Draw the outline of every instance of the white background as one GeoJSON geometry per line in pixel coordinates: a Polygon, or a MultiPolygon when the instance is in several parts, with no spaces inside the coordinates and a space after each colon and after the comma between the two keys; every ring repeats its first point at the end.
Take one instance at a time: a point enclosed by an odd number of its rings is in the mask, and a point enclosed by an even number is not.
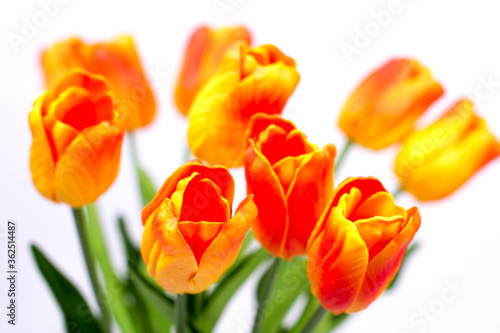
{"type": "MultiPolygon", "coordinates": [[[[124,31],[134,36],[145,67],[160,73],[154,85],[159,108],[155,123],[137,134],[141,160],[158,186],[181,164],[187,123],[176,111],[173,101],[173,90],[187,37],[194,28],[204,22],[212,25],[243,24],[251,29],[256,44],[273,43],[296,60],[302,80],[285,108],[284,116],[292,119],[311,141],[321,145],[331,142],[341,146],[344,139],[336,124],[338,113],[349,93],[368,72],[391,57],[400,56],[414,57],[432,69],[433,74],[445,87],[446,93],[428,112],[421,122],[429,123],[459,98],[467,95],[474,99],[479,113],[486,118],[493,132],[500,138],[500,85],[487,98],[479,101],[475,93],[483,78],[491,77],[500,82],[499,3],[489,0],[460,1],[402,0],[400,12],[348,63],[340,50],[340,42],[353,43],[356,27],[363,29],[373,19],[370,13],[389,7],[389,0],[290,1],[231,0],[232,10],[220,18],[213,6],[213,0],[197,1],[119,1],[69,0],[17,53],[6,38],[9,32],[20,34],[24,17],[30,20],[41,8],[37,1],[2,0],[0,10],[0,232],[5,232],[7,218],[18,220],[19,272],[18,325],[14,328],[6,326],[6,280],[0,275],[0,326],[10,332],[63,332],[63,322],[57,305],[35,266],[28,245],[36,242],[80,288],[88,300],[92,295],[70,210],[67,206],[55,204],[43,198],[32,185],[28,162],[31,139],[27,118],[32,102],[44,90],[39,58],[42,49],[61,39],[76,35],[92,42],[111,39],[124,31]]],[[[419,329],[409,321],[421,309],[437,303],[448,282],[456,280],[467,288],[421,331],[500,333],[500,277],[498,239],[500,232],[499,159],[491,163],[457,192],[445,200],[428,204],[418,203],[411,195],[405,194],[398,198],[398,204],[407,207],[418,204],[423,220],[417,237],[423,245],[410,262],[396,291],[379,299],[368,309],[345,323],[337,332],[366,332],[415,333],[419,329]]],[[[105,220],[105,233],[115,265],[123,272],[125,265],[115,220],[118,213],[125,213],[135,241],[139,242],[142,234],[137,190],[128,148],[125,142],[118,179],[99,201],[105,220]]],[[[348,176],[376,175],[392,190],[395,186],[392,170],[397,146],[377,153],[357,147],[351,153],[340,174],[336,175],[337,182],[348,176]]],[[[233,299],[217,328],[217,332],[236,332],[236,327],[252,319],[255,277],[233,299]]],[[[234,170],[237,183],[237,203],[243,198],[245,190],[242,170],[234,170]]],[[[1,243],[0,268],[6,270],[5,244],[1,243]]]]}

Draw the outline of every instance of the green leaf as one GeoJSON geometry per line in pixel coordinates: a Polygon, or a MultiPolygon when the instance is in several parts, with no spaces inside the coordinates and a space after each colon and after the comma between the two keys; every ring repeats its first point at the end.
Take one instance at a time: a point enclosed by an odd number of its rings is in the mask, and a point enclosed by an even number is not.
{"type": "Polygon", "coordinates": [[[132,263],[137,266],[140,261],[141,263],[141,255],[140,251],[137,246],[134,245],[131,240],[129,236],[129,234],[126,227],[125,221],[123,217],[119,217],[118,220],[119,228],[122,239],[125,249],[127,260],[127,261],[132,263]]]}
{"type": "Polygon", "coordinates": [[[137,166],[137,172],[138,176],[139,184],[143,206],[145,206],[151,202],[156,194],[156,189],[153,183],[150,178],[147,174],[145,170],[140,166],[137,166]]]}
{"type": "Polygon", "coordinates": [[[94,204],[86,206],[88,216],[89,226],[88,230],[91,249],[97,259],[100,268],[103,275],[108,297],[113,314],[120,328],[123,333],[137,333],[142,331],[137,322],[134,321],[126,294],[126,284],[118,278],[111,263],[106,246],[105,240],[103,236],[97,210],[94,204]]]}
{"type": "MultiPolygon", "coordinates": [[[[133,296],[136,301],[133,307],[130,308],[135,321],[139,323],[142,330],[142,332],[169,332],[171,323],[169,321],[155,306],[152,302],[148,293],[144,293],[141,288],[140,281],[136,281],[129,271],[127,283],[127,291],[129,296],[133,296]]],[[[128,263],[136,269],[142,265],[143,267],[140,251],[132,242],[128,233],[124,219],[121,216],[118,220],[120,232],[127,257],[128,263]]]]}
{"type": "MultiPolygon", "coordinates": [[[[283,262],[279,270],[274,287],[270,296],[270,303],[267,308],[262,325],[262,332],[271,333],[276,333],[281,331],[281,324],[284,318],[300,294],[308,290],[310,286],[307,276],[307,260],[304,258],[297,257],[288,262],[283,262]]],[[[259,302],[262,298],[262,287],[265,281],[269,276],[269,270],[261,278],[257,291],[257,298],[259,302]]]]}
{"type": "Polygon", "coordinates": [[[267,251],[262,248],[252,253],[247,255],[234,267],[223,276],[216,286],[211,296],[205,302],[202,310],[196,320],[194,324],[200,332],[212,332],[220,316],[231,298],[252,273],[259,266],[265,261],[271,258],[271,257],[267,251]]]}
{"type": "Polygon", "coordinates": [[[400,275],[402,271],[406,266],[408,260],[412,255],[420,246],[421,245],[417,242],[413,242],[408,248],[401,264],[399,270],[393,280],[389,285],[386,291],[390,291],[391,290],[397,285],[401,275],[400,275]]]}
{"type": "Polygon", "coordinates": [[[67,332],[74,332],[78,331],[84,333],[89,333],[102,332],[98,322],[92,313],[88,305],[76,287],[50,262],[37,246],[31,245],[32,252],[38,267],[43,276],[47,282],[59,305],[64,315],[67,332]]]}
{"type": "Polygon", "coordinates": [[[138,293],[148,299],[158,311],[161,316],[165,316],[165,318],[172,324],[175,320],[175,313],[174,304],[173,300],[169,298],[166,294],[160,291],[154,286],[149,283],[140,272],[139,270],[130,263],[129,264],[129,271],[130,277],[138,289],[138,293]]]}

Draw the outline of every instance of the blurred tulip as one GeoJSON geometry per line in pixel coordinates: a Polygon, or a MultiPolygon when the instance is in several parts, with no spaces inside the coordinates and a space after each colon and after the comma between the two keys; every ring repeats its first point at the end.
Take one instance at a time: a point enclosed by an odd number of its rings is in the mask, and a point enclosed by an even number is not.
{"type": "Polygon", "coordinates": [[[94,202],[112,183],[118,174],[122,141],[125,129],[122,115],[115,109],[113,93],[108,89],[103,76],[91,74],[80,69],[74,69],[67,73],[54,85],[54,89],[43,94],[34,103],[33,108],[29,115],[29,122],[33,138],[30,160],[30,166],[34,184],[41,194],[55,202],[64,202],[76,208],[94,202]]]}
{"type": "Polygon", "coordinates": [[[420,226],[420,216],[416,206],[407,210],[395,205],[392,197],[376,178],[348,178],[336,190],[332,201],[321,217],[309,240],[307,251],[309,256],[307,270],[312,292],[319,300],[323,307],[337,315],[341,313],[352,313],[365,309],[386,289],[398,271],[407,248],[420,226]]]}
{"type": "Polygon", "coordinates": [[[336,151],[335,146],[331,144],[327,144],[320,150],[314,145],[308,142],[304,134],[295,128],[293,123],[284,119],[277,115],[256,114],[250,122],[248,134],[249,144],[245,158],[245,167],[248,193],[254,194],[255,203],[258,208],[258,217],[253,226],[253,231],[256,238],[266,250],[275,256],[289,259],[296,256],[305,254],[308,239],[323,211],[331,199],[333,192],[333,168],[336,151]]]}
{"type": "Polygon", "coordinates": [[[474,113],[473,103],[468,100],[461,100],[436,122],[425,129],[409,136],[405,142],[403,148],[396,159],[395,170],[403,189],[414,194],[420,201],[434,200],[446,197],[463,185],[469,178],[491,160],[500,155],[500,143],[487,128],[484,120],[478,117],[474,113]]]}
{"type": "Polygon", "coordinates": [[[189,41],[185,51],[183,65],[178,80],[175,93],[175,99],[178,109],[182,114],[187,115],[194,99],[198,92],[203,86],[217,71],[225,53],[235,42],[242,41],[251,44],[251,34],[243,27],[237,27],[216,29],[212,29],[206,26],[202,26],[193,33],[189,41]]]}
{"type": "Polygon", "coordinates": [[[189,115],[188,142],[193,154],[211,164],[220,164],[229,167],[243,166],[243,157],[246,146],[245,137],[245,131],[251,116],[258,112],[270,114],[281,114],[283,108],[298,83],[300,77],[296,69],[294,60],[286,56],[277,48],[271,45],[266,45],[250,49],[244,42],[235,45],[229,50],[224,58],[218,71],[206,85],[201,89],[192,105],[189,115]]]}
{"type": "Polygon", "coordinates": [[[417,61],[408,59],[396,59],[390,61],[367,77],[352,94],[343,107],[339,121],[339,125],[349,139],[363,146],[374,149],[385,148],[402,139],[411,131],[414,123],[429,106],[443,94],[443,87],[433,79],[429,70],[421,66],[417,61]]]}
{"type": "Polygon", "coordinates": [[[204,165],[198,161],[192,161],[180,167],[167,179],[152,201],[142,210],[142,220],[144,228],[141,250],[143,259],[147,266],[148,271],[164,289],[176,294],[202,292],[219,279],[235,260],[243,241],[245,235],[250,228],[257,215],[257,211],[251,195],[241,203],[233,219],[231,214],[234,192],[234,181],[228,170],[221,166],[213,167],[204,165]]]}
{"type": "Polygon", "coordinates": [[[57,80],[68,71],[75,67],[82,68],[92,73],[102,74],[106,78],[110,87],[117,99],[119,110],[125,115],[126,129],[133,130],[148,125],[153,120],[156,109],[156,105],[153,93],[148,83],[140,63],[139,58],[131,36],[121,36],[113,41],[91,45],[87,45],[77,38],[72,38],[56,44],[51,48],[44,51],[42,55],[42,63],[45,73],[46,84],[48,89],[52,89],[57,80]]]}

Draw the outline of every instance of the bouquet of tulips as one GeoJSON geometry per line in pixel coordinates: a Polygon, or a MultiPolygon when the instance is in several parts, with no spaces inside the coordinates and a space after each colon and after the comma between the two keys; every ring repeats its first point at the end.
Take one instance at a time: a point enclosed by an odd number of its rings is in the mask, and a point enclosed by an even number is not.
{"type": "Polygon", "coordinates": [[[122,36],[110,42],[88,44],[77,38],[61,41],[41,54],[47,89],[34,103],[28,119],[33,137],[30,160],[33,183],[40,193],[53,202],[67,204],[72,208],[90,281],[99,309],[91,309],[81,293],[34,244],[32,248],[36,262],[62,310],[67,332],[110,332],[117,327],[123,332],[212,332],[230,299],[250,276],[259,279],[254,319],[236,332],[331,332],[354,313],[364,310],[395,283],[405,258],[418,247],[413,241],[422,221],[417,207],[405,208],[394,203],[398,194],[405,190],[421,201],[438,200],[453,193],[484,165],[500,154],[500,144],[488,129],[484,120],[475,115],[471,100],[461,99],[428,128],[416,128],[415,122],[443,93],[442,85],[433,78],[429,69],[412,59],[394,59],[382,65],[365,78],[346,101],[338,123],[347,138],[339,154],[334,143],[319,147],[309,141],[304,133],[280,114],[301,79],[294,59],[274,45],[253,46],[250,33],[243,27],[212,28],[200,27],[188,41],[175,92],[176,105],[188,122],[186,158],[159,189],[152,183],[138,158],[134,132],[153,122],[156,111],[155,97],[143,70],[131,36],[122,36]],[[128,222],[120,219],[117,231],[122,235],[128,266],[126,273],[115,271],[102,232],[96,201],[113,183],[118,174],[123,137],[127,133],[143,206],[142,216],[128,222]],[[380,180],[372,177],[348,178],[334,186],[334,176],[355,144],[378,150],[397,144],[402,147],[395,159],[395,172],[400,183],[399,190],[389,194],[380,180]],[[244,167],[248,197],[233,207],[235,183],[230,169],[244,167]],[[285,325],[283,319],[300,296],[308,297],[301,314],[285,325]],[[127,230],[127,224],[143,222],[142,244],[134,244],[127,230]]]}

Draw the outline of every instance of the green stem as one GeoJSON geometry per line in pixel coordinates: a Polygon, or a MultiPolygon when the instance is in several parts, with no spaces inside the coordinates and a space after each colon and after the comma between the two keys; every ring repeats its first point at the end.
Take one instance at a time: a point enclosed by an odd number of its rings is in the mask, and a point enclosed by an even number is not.
{"type": "Polygon", "coordinates": [[[102,314],[102,318],[103,328],[105,332],[109,332],[111,323],[110,318],[109,311],[106,305],[101,299],[100,294],[103,290],[97,274],[96,263],[95,258],[93,258],[86,229],[88,225],[85,212],[83,208],[72,208],[73,213],[77,228],[82,250],[91,284],[102,314]]]}
{"type": "Polygon", "coordinates": [[[344,145],[337,158],[335,164],[335,172],[337,173],[339,170],[347,154],[347,153],[353,145],[355,143],[349,139],[348,138],[344,145]]]}
{"type": "Polygon", "coordinates": [[[321,305],[314,313],[307,324],[306,325],[303,330],[302,333],[309,333],[313,332],[316,327],[325,315],[327,312],[321,305]]]}
{"type": "Polygon", "coordinates": [[[176,300],[175,304],[176,316],[176,321],[175,325],[176,329],[176,333],[186,333],[186,317],[187,299],[187,295],[183,294],[178,294],[176,300]]]}
{"type": "Polygon", "coordinates": [[[404,190],[402,186],[400,184],[399,187],[394,191],[392,195],[394,199],[395,198],[397,197],[401,194],[403,194],[401,193],[405,191],[404,190]]]}
{"type": "Polygon", "coordinates": [[[260,333],[262,330],[262,322],[265,315],[266,310],[271,293],[272,289],[273,289],[282,259],[277,257],[276,257],[273,262],[270,268],[269,272],[269,276],[265,282],[263,288],[262,296],[259,301],[258,308],[255,318],[252,333],[260,333]]]}
{"type": "Polygon", "coordinates": [[[190,148],[188,144],[186,142],[185,147],[185,149],[183,159],[183,163],[187,163],[192,157],[192,153],[190,148]]]}
{"type": "Polygon", "coordinates": [[[90,245],[101,270],[104,280],[106,288],[106,295],[115,318],[120,328],[122,333],[135,333],[140,330],[132,318],[125,302],[124,303],[126,287],[116,274],[112,265],[108,252],[105,238],[102,229],[97,208],[94,204],[89,204],[86,208],[90,228],[87,230],[90,236],[90,245]]]}

